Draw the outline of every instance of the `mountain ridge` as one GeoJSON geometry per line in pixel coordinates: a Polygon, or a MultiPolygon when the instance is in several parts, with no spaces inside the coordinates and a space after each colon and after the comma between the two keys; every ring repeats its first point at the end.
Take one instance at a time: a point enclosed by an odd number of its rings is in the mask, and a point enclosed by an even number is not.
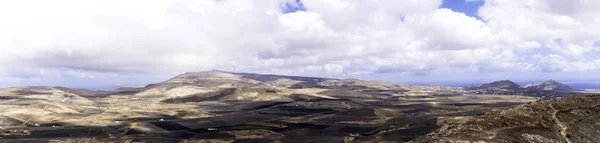
{"type": "Polygon", "coordinates": [[[211,71],[190,72],[186,72],[164,81],[156,83],[149,84],[144,87],[122,87],[109,91],[96,91],[92,90],[58,87],[57,88],[67,91],[75,92],[84,96],[99,95],[106,95],[119,93],[124,94],[133,94],[158,86],[168,89],[179,86],[186,85],[190,85],[212,87],[236,87],[240,86],[249,87],[272,86],[272,87],[301,89],[308,88],[319,88],[368,87],[387,90],[390,89],[401,91],[441,91],[463,91],[480,94],[505,94],[514,95],[529,94],[533,96],[542,96],[549,93],[562,93],[582,92],[585,90],[576,89],[572,87],[554,80],[550,80],[539,82],[529,83],[523,86],[521,86],[510,80],[501,80],[470,87],[442,86],[433,86],[411,85],[382,81],[362,80],[353,78],[343,79],[314,77],[294,76],[271,74],[262,74],[238,72],[232,72],[220,70],[209,70],[211,71]]]}

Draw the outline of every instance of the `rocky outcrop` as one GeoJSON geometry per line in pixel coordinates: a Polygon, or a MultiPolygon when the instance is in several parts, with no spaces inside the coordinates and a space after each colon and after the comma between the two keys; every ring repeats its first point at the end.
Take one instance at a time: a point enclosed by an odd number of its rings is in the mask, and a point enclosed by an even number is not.
{"type": "Polygon", "coordinates": [[[490,113],[470,120],[463,124],[457,125],[448,125],[429,135],[413,141],[417,143],[440,142],[541,142],[547,143],[582,142],[600,142],[599,130],[600,126],[600,120],[596,120],[600,117],[600,95],[591,95],[589,96],[582,96],[572,97],[556,100],[546,100],[520,106],[490,113]]]}

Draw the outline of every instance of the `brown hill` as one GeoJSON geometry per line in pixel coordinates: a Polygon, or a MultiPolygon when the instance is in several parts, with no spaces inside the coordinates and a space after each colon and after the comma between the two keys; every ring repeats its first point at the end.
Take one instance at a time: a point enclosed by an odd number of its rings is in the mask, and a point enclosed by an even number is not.
{"type": "Polygon", "coordinates": [[[542,143],[587,142],[600,142],[600,120],[597,119],[600,117],[600,95],[592,95],[590,96],[584,96],[572,97],[556,100],[546,100],[520,106],[487,114],[483,116],[472,119],[463,124],[457,125],[451,125],[443,127],[434,133],[414,141],[419,143],[422,142],[538,142],[542,143]]]}

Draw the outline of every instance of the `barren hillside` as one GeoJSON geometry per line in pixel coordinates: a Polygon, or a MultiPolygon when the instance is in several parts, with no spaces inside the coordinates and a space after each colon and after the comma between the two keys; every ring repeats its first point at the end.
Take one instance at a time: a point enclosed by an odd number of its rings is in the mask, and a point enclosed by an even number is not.
{"type": "Polygon", "coordinates": [[[414,142],[517,142],[561,143],[570,142],[568,143],[588,142],[596,142],[600,141],[600,119],[600,106],[600,95],[592,95],[588,96],[571,97],[557,100],[545,100],[491,113],[469,120],[465,124],[444,126],[439,130],[434,133],[417,140],[414,142]]]}

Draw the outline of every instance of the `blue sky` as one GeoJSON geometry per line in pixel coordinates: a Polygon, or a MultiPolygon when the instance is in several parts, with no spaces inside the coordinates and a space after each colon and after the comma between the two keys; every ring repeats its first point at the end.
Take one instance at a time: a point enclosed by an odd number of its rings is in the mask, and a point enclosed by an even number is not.
{"type": "MultiPolygon", "coordinates": [[[[477,14],[478,8],[482,6],[485,3],[484,0],[474,0],[470,1],[464,0],[444,0],[442,3],[441,8],[447,8],[452,10],[456,12],[460,12],[472,17],[478,17],[477,14]]],[[[286,3],[282,5],[282,12],[287,13],[292,13],[298,11],[305,11],[306,9],[302,3],[302,0],[295,0],[295,3],[286,3]]]]}
{"type": "Polygon", "coordinates": [[[469,1],[465,0],[444,0],[441,6],[441,8],[447,8],[452,10],[456,12],[460,12],[472,17],[478,17],[477,14],[478,8],[482,6],[485,2],[482,0],[469,1]]]}
{"type": "Polygon", "coordinates": [[[298,11],[305,11],[306,9],[303,4],[301,0],[295,0],[295,2],[293,3],[286,3],[282,4],[282,12],[285,13],[292,13],[298,11]]]}

